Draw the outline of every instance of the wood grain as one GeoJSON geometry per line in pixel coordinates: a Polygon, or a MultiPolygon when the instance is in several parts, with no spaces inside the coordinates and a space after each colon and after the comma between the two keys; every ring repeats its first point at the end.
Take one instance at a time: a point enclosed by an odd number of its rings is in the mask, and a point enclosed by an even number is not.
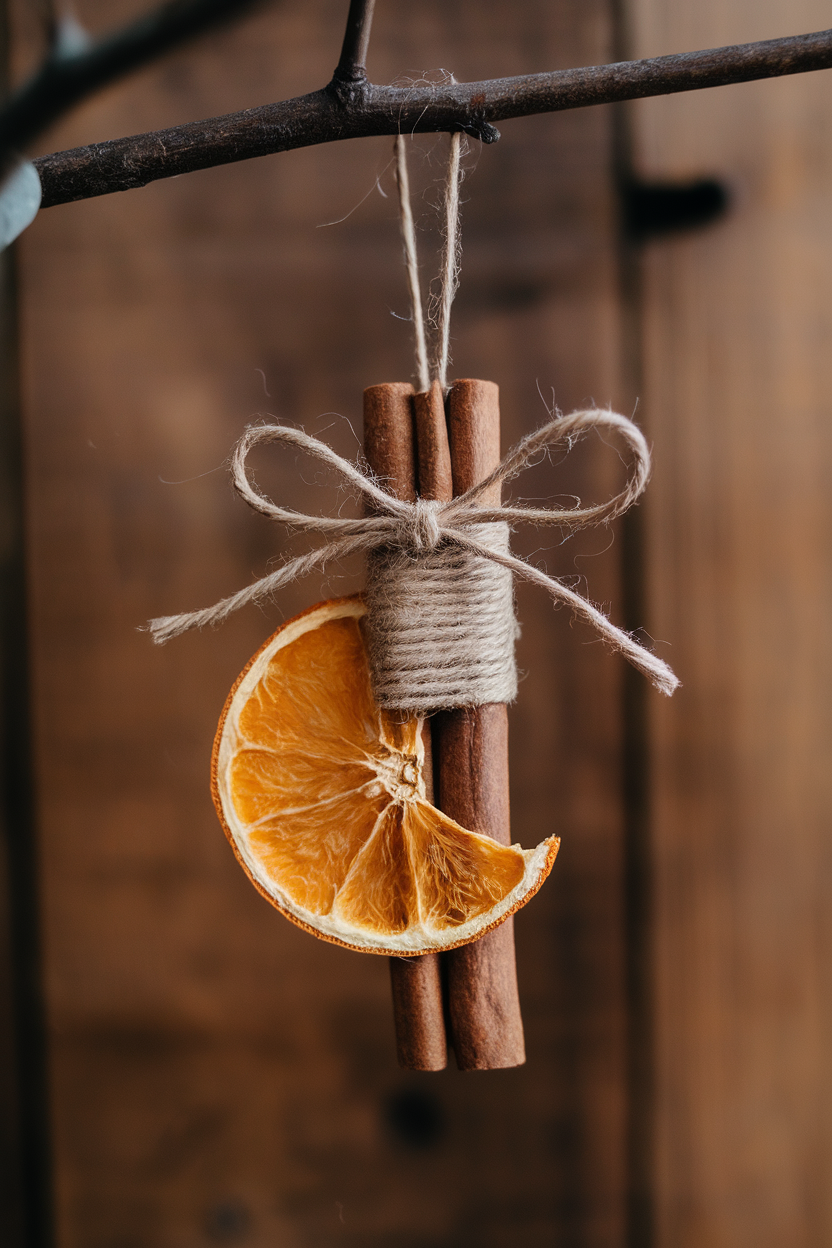
{"type": "MultiPolygon", "coordinates": [[[[418,958],[393,958],[389,960],[398,1060],[404,1069],[430,1071],[443,1069],[448,1062],[439,961],[438,955],[429,954],[418,958]]],[[[414,501],[417,495],[417,463],[414,429],[413,386],[409,383],[388,383],[367,388],[364,392],[364,454],[373,472],[380,478],[385,489],[401,498],[414,501]]],[[[425,752],[426,788],[429,800],[433,800],[433,780],[431,731],[427,722],[422,733],[425,752]]]]}
{"type": "MultiPolygon", "coordinates": [[[[832,616],[832,371],[828,341],[832,300],[832,166],[824,154],[832,143],[829,82],[796,79],[640,108],[636,138],[647,176],[665,180],[715,172],[733,189],[732,211],[715,228],[651,245],[644,257],[645,381],[642,410],[654,448],[654,472],[646,503],[649,628],[667,643],[684,686],[670,702],[655,697],[651,705],[655,1087],[655,1241],[659,1248],[819,1248],[832,1242],[832,928],[829,901],[832,813],[830,620],[832,616]]],[[[800,0],[779,13],[748,0],[705,0],[694,8],[640,0],[636,7],[639,52],[650,54],[719,37],[767,35],[814,18],[817,6],[800,0]]]]}

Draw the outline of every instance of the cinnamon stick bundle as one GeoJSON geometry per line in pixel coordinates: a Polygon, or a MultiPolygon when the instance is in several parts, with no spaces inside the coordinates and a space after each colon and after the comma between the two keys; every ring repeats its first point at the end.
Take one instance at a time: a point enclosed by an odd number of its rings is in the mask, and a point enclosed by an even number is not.
{"type": "MultiPolygon", "coordinates": [[[[435,1070],[446,1066],[446,1021],[443,1015],[443,986],[447,997],[447,1017],[457,1064],[463,1070],[508,1068],[524,1063],[525,1054],[515,966],[512,918],[479,940],[443,955],[391,960],[391,977],[399,1063],[408,1069],[435,1070]]],[[[454,383],[445,405],[438,382],[423,394],[414,394],[412,386],[400,383],[370,387],[364,394],[365,456],[388,490],[412,501],[418,495],[446,502],[485,478],[499,464],[500,452],[498,388],[493,383],[467,380],[454,383]]],[[[507,707],[493,704],[438,713],[425,724],[426,773],[430,769],[435,785],[435,804],[463,826],[510,845],[508,782],[507,707]]],[[[500,504],[499,485],[483,504],[500,504]]]]}

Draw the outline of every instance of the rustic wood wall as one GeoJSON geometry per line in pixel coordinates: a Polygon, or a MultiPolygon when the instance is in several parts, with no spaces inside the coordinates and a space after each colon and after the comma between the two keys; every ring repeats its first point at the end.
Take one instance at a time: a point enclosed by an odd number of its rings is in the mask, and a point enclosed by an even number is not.
{"type": "MultiPolygon", "coordinates": [[[[653,833],[655,884],[656,1089],[655,1184],[658,1244],[671,1248],[819,1248],[832,1242],[832,999],[830,995],[832,770],[830,766],[832,483],[832,78],[820,74],[638,104],[636,111],[639,166],[649,177],[682,178],[713,172],[731,187],[734,207],[723,223],[705,233],[650,245],[645,258],[645,418],[655,443],[656,469],[647,510],[650,627],[668,640],[684,687],[673,702],[653,704],[653,833]]],[[[632,0],[635,55],[644,56],[828,27],[829,5],[807,0],[787,5],[747,0],[680,5],[670,0],[632,0]]]]}
{"type": "MultiPolygon", "coordinates": [[[[22,242],[23,322],[38,784],[58,1240],[62,1248],[163,1248],[216,1243],[482,1248],[511,1244],[617,1248],[624,1239],[626,1090],[622,857],[620,665],[534,592],[521,591],[523,692],[512,714],[514,829],[526,845],[557,829],[564,843],[553,880],[516,923],[529,1058],[527,1068],[483,1076],[405,1076],[395,1067],[385,962],[317,943],[284,922],[251,889],[234,862],[212,811],[206,779],[213,727],[233,676],[282,614],[356,583],[334,579],[286,591],[277,610],[245,613],[221,630],[154,649],[138,628],[149,616],[207,603],[244,583],[279,551],[279,536],[230,496],[222,463],[251,416],[268,411],[327,435],[342,453],[355,452],[364,385],[410,376],[406,301],[393,199],[388,141],[370,141],[284,155],[43,213],[22,242]]],[[[466,185],[464,278],[455,319],[455,374],[494,378],[502,387],[506,443],[545,418],[537,387],[567,408],[589,400],[632,404],[620,391],[616,236],[607,112],[590,111],[508,124],[498,147],[471,153],[466,185]]],[[[44,142],[44,150],[152,128],[301,92],[326,81],[337,57],[345,4],[277,5],[96,99],[44,142]]],[[[383,4],[379,8],[369,68],[380,81],[439,65],[469,79],[610,59],[610,20],[606,0],[383,4]]],[[[551,535],[522,534],[517,545],[560,572],[587,577],[592,596],[620,612],[620,545],[598,533],[556,549],[551,535]]],[[[621,476],[614,450],[588,442],[566,467],[541,466],[520,487],[526,496],[576,490],[603,497],[621,476]]],[[[290,461],[263,468],[263,480],[292,505],[332,505],[314,471],[290,461]]],[[[427,140],[414,150],[413,178],[428,195],[442,171],[443,141],[427,140]]],[[[81,13],[95,27],[139,5],[88,0],[81,13]]]]}
{"type": "MultiPolygon", "coordinates": [[[[651,1058],[628,1109],[627,937],[646,928],[626,921],[624,829],[639,787],[626,777],[621,667],[532,591],[520,590],[522,686],[511,724],[513,827],[526,845],[555,829],[565,838],[554,876],[516,924],[529,1060],[526,1069],[486,1075],[405,1076],[395,1068],[385,963],[316,943],[284,922],[250,889],[227,849],[207,796],[207,765],[214,723],[235,673],[277,620],[320,596],[356,586],[358,573],[286,591],[278,607],[156,651],[137,627],[150,616],[206,603],[245,582],[279,551],[279,536],[229,495],[222,463],[249,418],[272,411],[355,451],[363,386],[410,375],[398,237],[389,168],[391,145],[383,139],[289,154],[42,213],[19,248],[40,865],[57,1237],[60,1248],[182,1248],[209,1244],[382,1246],[624,1248],[628,1173],[640,1183],[629,1248],[826,1248],[832,1237],[829,959],[830,687],[830,311],[832,300],[830,77],[822,74],[642,103],[628,112],[637,172],[650,179],[716,175],[732,189],[731,213],[707,231],[648,243],[621,291],[612,169],[613,117],[604,109],[505,124],[501,144],[469,156],[463,281],[455,319],[455,374],[492,377],[502,386],[506,443],[544,418],[536,384],[565,408],[593,399],[638,409],[655,444],[656,470],[642,521],[647,589],[642,618],[685,682],[672,703],[649,695],[650,855],[629,899],[649,900],[648,960],[630,1029],[651,1058]]],[[[602,61],[613,55],[613,9],[622,11],[630,53],[641,56],[826,27],[828,5],[660,0],[388,4],[377,15],[369,68],[380,81],[438,66],[470,78],[602,61]]],[[[337,56],[345,4],[276,5],[100,97],[43,142],[46,150],[175,123],[305,91],[327,79],[337,56]]],[[[621,618],[624,541],[591,534],[557,549],[546,536],[519,534],[518,548],[587,584],[621,618]]],[[[568,464],[534,470],[521,492],[608,492],[621,470],[610,449],[586,443],[568,464]]],[[[313,468],[262,462],[262,481],[293,505],[334,504],[313,468]]],[[[442,165],[441,139],[413,147],[423,225],[442,165]]],[[[142,8],[137,0],[85,0],[81,15],[96,28],[142,8]]],[[[32,50],[28,5],[14,6],[18,70],[32,50]]]]}

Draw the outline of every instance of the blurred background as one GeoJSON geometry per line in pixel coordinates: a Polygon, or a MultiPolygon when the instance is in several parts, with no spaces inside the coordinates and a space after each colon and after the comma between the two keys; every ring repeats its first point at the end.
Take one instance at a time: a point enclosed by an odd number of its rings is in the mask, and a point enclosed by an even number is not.
{"type": "MultiPolygon", "coordinates": [[[[453,320],[454,376],[488,378],[501,385],[504,447],[543,421],[551,394],[564,411],[594,400],[637,415],[655,448],[649,499],[625,526],[559,544],[549,533],[519,532],[515,546],[653,638],[684,684],[671,702],[653,693],[536,590],[519,587],[521,694],[511,713],[513,835],[527,846],[556,831],[563,846],[550,882],[517,918],[518,968],[529,1058],[522,1070],[412,1075],[396,1067],[386,962],[312,940],[272,911],[239,871],[212,809],[207,777],[214,726],[235,675],[280,620],[322,597],[354,590],[359,572],[293,585],[274,607],[156,649],[139,627],[150,617],[206,605],[245,584],[281,551],[282,534],[231,495],[224,461],[246,423],[266,413],[304,426],[352,457],[360,445],[362,388],[413,374],[389,139],[371,139],[296,151],[43,211],[17,246],[17,303],[7,290],[5,358],[18,358],[25,455],[40,971],[47,1046],[38,1089],[15,1087],[11,1028],[5,1029],[4,1242],[35,1248],[21,1229],[20,1200],[40,1211],[39,1248],[196,1248],[201,1245],[385,1248],[827,1248],[832,1241],[832,835],[830,614],[832,610],[832,78],[822,73],[504,123],[501,142],[465,156],[462,283],[453,320]]],[[[369,55],[370,79],[408,81],[442,69],[469,81],[800,33],[832,25],[829,0],[415,0],[379,0],[369,55]]],[[[328,82],[339,54],[346,0],[277,1],[95,97],[39,143],[44,153],[300,95],[328,82]]],[[[615,448],[588,439],[563,463],[539,466],[518,484],[514,495],[606,497],[623,473],[615,448]]],[[[411,143],[411,173],[426,276],[434,264],[434,214],[447,140],[428,136],[411,143]]],[[[334,505],[315,468],[287,457],[258,465],[272,494],[306,510],[334,505]]],[[[37,52],[33,5],[9,0],[13,76],[20,77],[37,52]]],[[[80,0],[77,16],[94,32],[142,11],[136,0],[80,0]]],[[[38,1067],[37,1036],[18,1032],[24,1070],[38,1067]]],[[[21,952],[4,952],[3,994],[21,952]]]]}

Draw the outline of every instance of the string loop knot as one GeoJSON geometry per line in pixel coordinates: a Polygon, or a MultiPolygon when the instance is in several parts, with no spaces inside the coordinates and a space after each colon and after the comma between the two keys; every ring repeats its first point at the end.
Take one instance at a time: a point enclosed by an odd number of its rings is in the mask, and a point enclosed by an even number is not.
{"type": "Polygon", "coordinates": [[[443,536],[439,514],[441,505],[438,501],[418,498],[412,506],[412,515],[402,527],[403,535],[409,528],[411,549],[416,553],[435,550],[443,540],[443,536]]]}
{"type": "Polygon", "coordinates": [[[670,695],[680,683],[669,666],[575,590],[510,552],[506,542],[486,540],[487,527],[528,523],[574,531],[589,526],[607,524],[630,508],[645,490],[650,472],[650,453],[642,433],[629,418],[607,409],[589,408],[564,416],[558,413],[542,427],[520,440],[487,478],[450,502],[401,500],[386,492],[372,477],[334,452],[328,445],[294,427],[275,424],[248,427],[234,449],[231,467],[232,484],[240,496],[254,509],[293,530],[322,535],[326,541],[317,549],[289,560],[248,587],[204,610],[153,619],[148,627],[158,645],[189,630],[216,624],[247,603],[267,599],[279,588],[335,560],[354,554],[392,551],[433,560],[456,557],[462,552],[503,567],[515,576],[542,586],[557,604],[569,605],[574,615],[586,621],[611,648],[620,653],[664,693],[670,695]],[[620,435],[632,456],[631,472],[623,489],[605,503],[564,508],[513,505],[482,506],[480,500],[493,486],[512,480],[547,451],[565,443],[570,450],[577,437],[591,429],[620,435]],[[357,518],[308,515],[279,506],[256,490],[247,473],[247,455],[256,445],[278,443],[304,451],[328,466],[369,505],[372,514],[357,518]]]}

